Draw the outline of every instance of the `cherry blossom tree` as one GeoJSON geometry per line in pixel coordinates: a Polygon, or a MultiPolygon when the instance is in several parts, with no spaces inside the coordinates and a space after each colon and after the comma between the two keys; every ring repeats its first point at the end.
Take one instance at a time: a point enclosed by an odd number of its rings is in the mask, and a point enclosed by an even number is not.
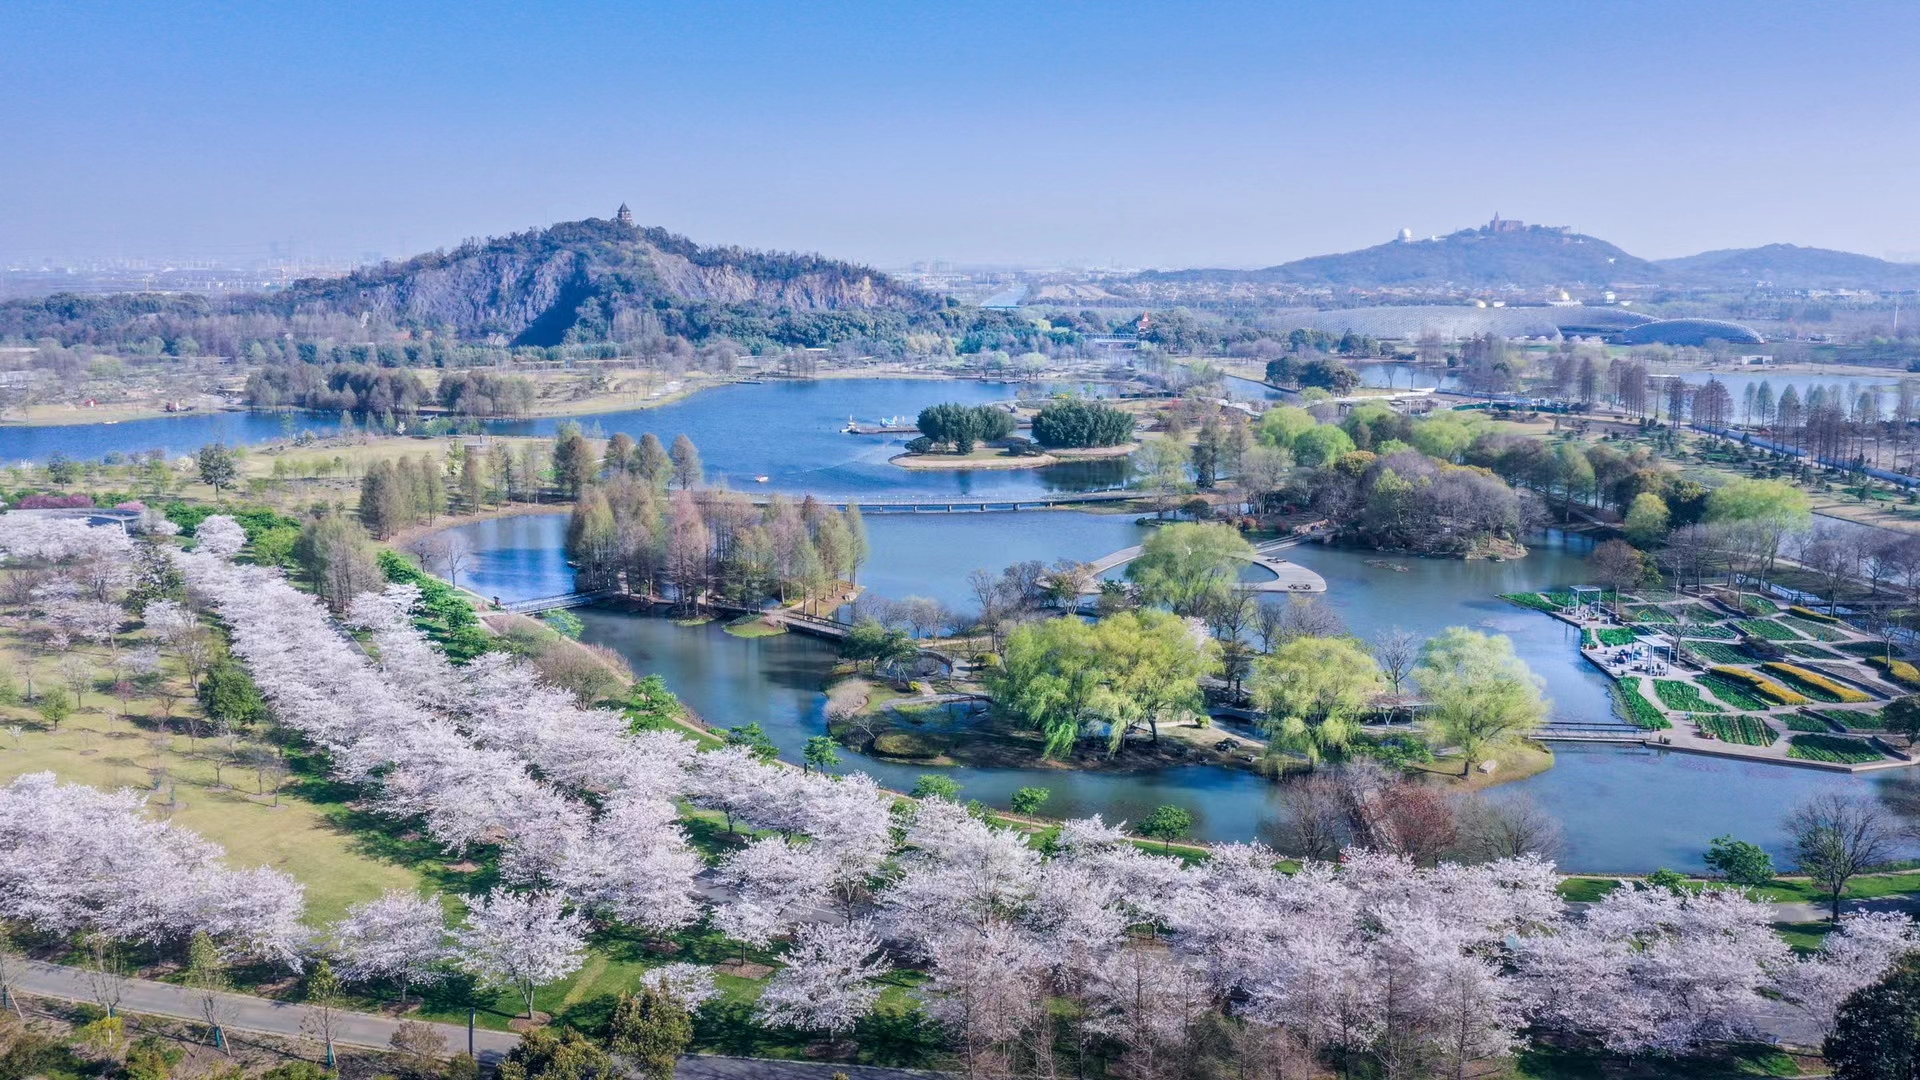
{"type": "Polygon", "coordinates": [[[455,934],[458,966],[489,988],[512,988],[522,997],[529,1019],[534,1018],[534,998],[537,987],[564,978],[579,968],[584,960],[585,940],[583,924],[579,917],[566,911],[563,898],[554,893],[517,894],[497,888],[483,897],[468,897],[469,915],[455,934]]]}
{"type": "Polygon", "coordinates": [[[248,540],[244,528],[229,515],[211,515],[203,520],[195,530],[194,535],[197,549],[205,553],[227,559],[238,553],[248,540]]]}
{"type": "Polygon", "coordinates": [[[871,1011],[881,992],[873,982],[890,970],[878,957],[881,946],[872,926],[863,919],[845,924],[806,924],[797,930],[784,967],[770,981],[758,1001],[757,1014],[764,1023],[821,1031],[837,1036],[849,1031],[871,1011]]]}
{"type": "Polygon", "coordinates": [[[1909,916],[1898,912],[1858,912],[1844,915],[1835,931],[1826,936],[1819,950],[1807,957],[1788,960],[1773,969],[1773,987],[1780,997],[1804,1011],[1821,1026],[1823,1034],[1831,1034],[1838,1006],[1853,992],[1879,981],[1901,956],[1920,948],[1920,933],[1909,916]]]}
{"type": "Polygon", "coordinates": [[[343,919],[332,927],[328,949],[337,960],[341,978],[356,982],[386,979],[398,984],[400,1002],[404,1004],[410,986],[429,985],[446,977],[444,965],[451,956],[444,911],[439,896],[423,897],[405,890],[389,890],[378,898],[349,906],[343,919]]]}

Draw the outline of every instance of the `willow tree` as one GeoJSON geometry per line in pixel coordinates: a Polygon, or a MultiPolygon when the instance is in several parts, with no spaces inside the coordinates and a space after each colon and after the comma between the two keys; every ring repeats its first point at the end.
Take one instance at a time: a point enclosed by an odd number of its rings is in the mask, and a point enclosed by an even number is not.
{"type": "Polygon", "coordinates": [[[1261,723],[1275,748],[1296,751],[1313,763],[1344,756],[1359,730],[1359,715],[1386,687],[1379,664],[1363,645],[1347,637],[1300,637],[1284,645],[1258,662],[1250,685],[1255,705],[1266,714],[1261,723]]]}
{"type": "Polygon", "coordinates": [[[1127,576],[1138,587],[1142,601],[1148,604],[1163,604],[1180,616],[1200,615],[1231,592],[1243,566],[1256,556],[1253,548],[1234,528],[1219,524],[1180,523],[1157,529],[1146,539],[1140,555],[1127,566],[1127,576]]]}
{"type": "Polygon", "coordinates": [[[1461,627],[1452,627],[1427,642],[1413,674],[1427,705],[1422,721],[1437,744],[1458,747],[1463,757],[1463,776],[1469,775],[1476,757],[1486,749],[1506,743],[1538,728],[1546,719],[1550,705],[1543,695],[1544,682],[1514,653],[1511,639],[1503,635],[1487,635],[1461,627]]]}
{"type": "Polygon", "coordinates": [[[1163,612],[1144,610],[1113,615],[1094,624],[1073,616],[1024,624],[1008,637],[1002,668],[989,679],[998,706],[1045,735],[1047,756],[1067,754],[1088,730],[1105,728],[1110,751],[1118,751],[1129,734],[1144,725],[1157,743],[1159,725],[1195,714],[1204,704],[1198,680],[1214,668],[1217,656],[1212,644],[1194,637],[1181,619],[1163,612]]]}

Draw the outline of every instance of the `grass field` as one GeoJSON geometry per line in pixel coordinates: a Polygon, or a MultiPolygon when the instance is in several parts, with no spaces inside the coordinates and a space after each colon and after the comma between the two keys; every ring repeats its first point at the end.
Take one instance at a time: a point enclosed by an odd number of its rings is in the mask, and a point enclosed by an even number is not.
{"type": "MultiPolygon", "coordinates": [[[[422,875],[375,853],[365,840],[339,821],[346,812],[343,803],[308,797],[304,785],[290,784],[274,806],[273,777],[232,761],[251,752],[273,752],[274,747],[243,738],[229,751],[213,740],[183,734],[186,716],[198,716],[195,704],[181,704],[167,734],[159,730],[160,705],[153,699],[132,699],[127,706],[132,720],[120,719],[118,699],[88,692],[80,709],[53,730],[28,705],[0,706],[0,727],[19,726],[19,738],[0,738],[0,783],[30,772],[50,771],[63,781],[109,789],[128,787],[149,792],[156,812],[224,847],[233,866],[270,866],[287,872],[307,888],[308,921],[315,926],[338,918],[349,903],[374,897],[389,888],[419,888],[422,875]]],[[[16,672],[23,670],[19,641],[10,631],[0,634],[0,661],[16,672]]],[[[106,655],[74,650],[103,668],[106,655]]],[[[48,684],[36,678],[36,690],[48,684]]]]}

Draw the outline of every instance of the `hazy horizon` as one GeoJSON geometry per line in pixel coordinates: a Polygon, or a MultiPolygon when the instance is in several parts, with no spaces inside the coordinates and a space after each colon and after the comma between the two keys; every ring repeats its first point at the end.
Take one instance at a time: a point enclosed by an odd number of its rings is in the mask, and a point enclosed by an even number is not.
{"type": "Polygon", "coordinates": [[[1,97],[14,154],[0,181],[0,261],[105,259],[393,258],[630,205],[636,217],[708,243],[813,251],[887,267],[928,260],[997,265],[1256,266],[1477,225],[1493,215],[1578,228],[1650,259],[1779,242],[1890,256],[1920,251],[1920,222],[1903,213],[1920,154],[1898,125],[1917,103],[1901,52],[1920,28],[1920,7],[1886,4],[1615,4],[1571,11],[1507,4],[1261,4],[969,5],[963,10],[870,4],[575,6],[545,11],[491,3],[279,6],[15,2],[0,12],[1,97]]]}

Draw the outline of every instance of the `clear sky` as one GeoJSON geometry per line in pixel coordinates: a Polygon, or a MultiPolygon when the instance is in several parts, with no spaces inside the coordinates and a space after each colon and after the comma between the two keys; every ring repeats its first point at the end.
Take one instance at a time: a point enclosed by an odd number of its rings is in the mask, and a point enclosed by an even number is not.
{"type": "Polygon", "coordinates": [[[256,258],[276,244],[310,256],[397,255],[631,205],[637,218],[710,242],[810,250],[892,266],[919,259],[1032,264],[1259,265],[1480,223],[1493,214],[1578,228],[1650,258],[1781,241],[1883,254],[1920,250],[1919,4],[1714,2],[1122,2],[491,3],[4,0],[0,19],[0,259],[107,256],[256,258]]]}

